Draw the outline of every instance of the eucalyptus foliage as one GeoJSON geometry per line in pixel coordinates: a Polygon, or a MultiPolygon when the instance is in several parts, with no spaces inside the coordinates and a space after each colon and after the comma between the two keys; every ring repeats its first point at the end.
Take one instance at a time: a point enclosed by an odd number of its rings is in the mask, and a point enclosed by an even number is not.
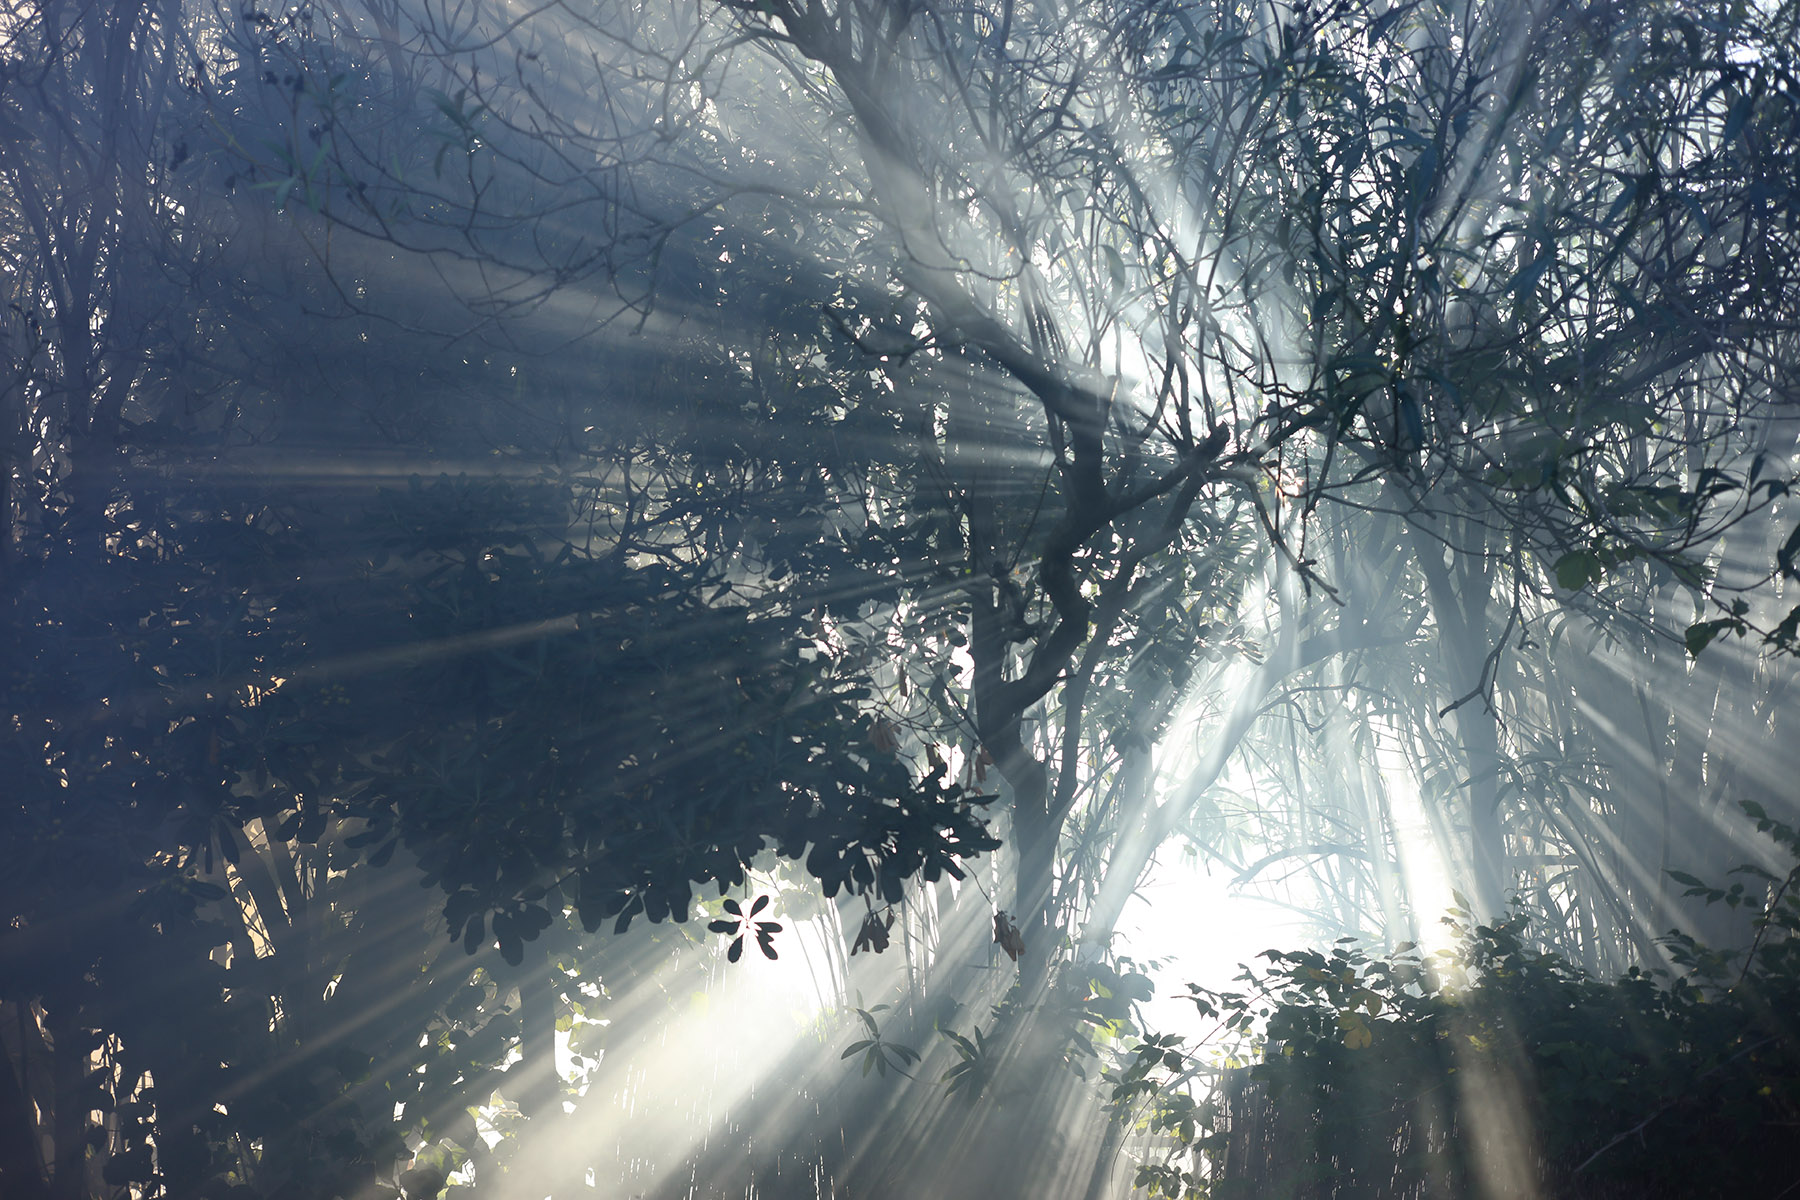
{"type": "MultiPolygon", "coordinates": [[[[1180,832],[1252,877],[1303,856],[1400,923],[1382,788],[1273,813],[1225,792],[1245,764],[1278,795],[1339,788],[1336,755],[1370,764],[1396,729],[1433,812],[1475,864],[1470,1001],[1350,952],[1278,958],[1272,1035],[1392,1116],[1396,1081],[1366,1067],[1377,1042],[1423,1055],[1474,1013],[1526,1047],[1501,1005],[1612,1004],[1706,1043],[1693,983],[1605,991],[1495,916],[1510,885],[1535,883],[1590,960],[1667,897],[1652,863],[1679,837],[1669,804],[1756,788],[1710,731],[1741,696],[1758,730],[1777,729],[1779,683],[1730,675],[1746,646],[1793,650],[1791,502],[1800,124],[1791,4],[1300,4],[792,0],[534,5],[31,0],[0,15],[0,272],[6,296],[0,834],[13,860],[0,879],[0,1189],[28,1197],[435,1194],[453,1173],[499,1195],[581,1186],[520,1151],[519,1128],[566,1129],[558,1036],[588,1069],[673,1013],[662,967],[782,952],[804,921],[832,931],[853,894],[871,958],[907,962],[904,1003],[852,1008],[842,946],[827,979],[864,1069],[956,1091],[908,1144],[846,1161],[847,1127],[881,1128],[885,1097],[807,1078],[818,1116],[802,1171],[862,1194],[1048,1185],[1068,1104],[1096,1116],[1091,1060],[1129,1037],[1146,982],[1107,945],[1156,854],[1180,832]],[[1634,692],[1563,694],[1577,632],[1682,681],[1694,714],[1634,692]],[[1159,780],[1158,751],[1201,710],[1192,775],[1159,780]],[[1001,893],[944,918],[975,859],[1001,893]]],[[[1135,1083],[1173,1066],[1171,1043],[1147,1042],[1135,1083]]],[[[1192,1106],[1158,1119],[1189,1140],[1206,1124],[1192,1106]]],[[[1108,1187],[1105,1155],[1073,1166],[1108,1187]]]]}

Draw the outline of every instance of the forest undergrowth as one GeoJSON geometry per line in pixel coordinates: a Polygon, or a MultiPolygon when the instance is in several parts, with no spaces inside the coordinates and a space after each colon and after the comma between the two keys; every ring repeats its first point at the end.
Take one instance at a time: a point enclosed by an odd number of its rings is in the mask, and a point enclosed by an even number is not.
{"type": "MultiPolygon", "coordinates": [[[[1745,952],[1717,951],[1676,930],[1658,940],[1667,960],[1607,981],[1531,944],[1532,923],[1548,917],[1517,904],[1503,920],[1478,924],[1464,906],[1449,913],[1455,944],[1430,954],[1404,942],[1391,954],[1373,957],[1348,938],[1330,950],[1266,951],[1234,992],[1188,987],[1197,1013],[1214,1025],[1197,1043],[1171,1034],[1150,1034],[1112,1077],[1115,1118],[1163,1139],[1167,1152],[1138,1163],[1135,1186],[1150,1196],[1281,1199],[1516,1196],[1570,1198],[1780,1197],[1800,1193],[1800,869],[1781,877],[1747,864],[1724,887],[1670,871],[1687,895],[1747,913],[1754,937],[1745,952]]],[[[1746,802],[1745,813],[1788,854],[1800,860],[1800,832],[1746,802]]]]}

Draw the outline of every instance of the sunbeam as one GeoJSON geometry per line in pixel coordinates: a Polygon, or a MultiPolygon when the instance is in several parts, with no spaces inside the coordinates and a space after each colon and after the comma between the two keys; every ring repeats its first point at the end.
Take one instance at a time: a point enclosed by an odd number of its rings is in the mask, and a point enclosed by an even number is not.
{"type": "Polygon", "coordinates": [[[1800,814],[1793,793],[1800,566],[1800,5],[1564,0],[908,0],[313,0],[295,5],[24,0],[0,7],[0,850],[0,1194],[8,1200],[568,1200],[754,1200],[1778,1196],[1800,1186],[1790,1133],[1800,1109],[1800,814]]]}

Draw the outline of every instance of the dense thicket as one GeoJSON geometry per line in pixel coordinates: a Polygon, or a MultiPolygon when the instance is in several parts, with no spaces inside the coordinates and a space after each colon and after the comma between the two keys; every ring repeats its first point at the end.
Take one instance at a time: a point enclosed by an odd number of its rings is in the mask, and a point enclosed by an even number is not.
{"type": "MultiPolygon", "coordinates": [[[[1732,908],[1748,905],[1758,932],[1746,953],[1712,951],[1677,931],[1666,937],[1673,970],[1634,968],[1607,982],[1531,945],[1529,912],[1481,925],[1460,909],[1444,919],[1456,928],[1456,944],[1426,957],[1408,943],[1374,959],[1346,938],[1328,951],[1268,951],[1266,968],[1245,971],[1241,991],[1191,990],[1198,1013],[1232,1038],[1255,1031],[1262,1044],[1234,1048],[1255,1064],[1226,1068],[1172,1034],[1148,1037],[1115,1080],[1114,1102],[1173,1134],[1174,1154],[1141,1167],[1136,1181],[1153,1195],[1403,1197],[1483,1195],[1720,1197],[1779,1191],[1793,1184],[1800,1160],[1786,1132],[1800,1109],[1800,1032],[1794,1027],[1799,868],[1783,877],[1747,872],[1774,890],[1768,901],[1747,899],[1742,881],[1724,889],[1693,880],[1691,892],[1732,908]],[[1170,1083],[1198,1076],[1208,1079],[1201,1104],[1170,1083]]],[[[1790,856],[1800,844],[1794,829],[1763,817],[1758,822],[1790,856]]]]}

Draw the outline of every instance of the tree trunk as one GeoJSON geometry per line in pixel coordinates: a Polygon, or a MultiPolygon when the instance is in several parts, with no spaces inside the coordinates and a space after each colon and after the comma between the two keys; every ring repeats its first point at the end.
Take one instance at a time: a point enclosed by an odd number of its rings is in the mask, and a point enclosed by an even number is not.
{"type": "MultiPolygon", "coordinates": [[[[49,1194],[44,1180],[38,1145],[37,1121],[22,1080],[29,1077],[25,1069],[29,1048],[21,1043],[18,1048],[19,1069],[15,1072],[12,1054],[8,1052],[5,1039],[0,1036],[0,1195],[26,1200],[46,1200],[49,1194]]],[[[10,1028],[23,1016],[24,1006],[17,1002],[0,1003],[0,1022],[10,1028]]]]}
{"type": "Polygon", "coordinates": [[[1493,639],[1487,615],[1491,584],[1484,559],[1477,549],[1455,542],[1456,521],[1442,520],[1443,544],[1417,528],[1411,532],[1416,558],[1425,577],[1436,630],[1438,656],[1451,689],[1454,711],[1447,713],[1469,769],[1466,791],[1470,836],[1469,848],[1473,873],[1471,902],[1478,920],[1486,921],[1504,912],[1507,901],[1507,854],[1499,807],[1499,733],[1487,665],[1493,639]],[[1455,579],[1444,559],[1445,545],[1452,545],[1460,568],[1455,579]]]}
{"type": "Polygon", "coordinates": [[[88,1057],[76,1049],[81,1033],[78,1005],[71,999],[59,999],[46,1010],[46,1024],[51,1040],[53,1094],[51,1126],[54,1146],[49,1194],[55,1200],[86,1200],[86,1152],[87,1110],[81,1108],[80,1094],[87,1071],[88,1057]]]}

